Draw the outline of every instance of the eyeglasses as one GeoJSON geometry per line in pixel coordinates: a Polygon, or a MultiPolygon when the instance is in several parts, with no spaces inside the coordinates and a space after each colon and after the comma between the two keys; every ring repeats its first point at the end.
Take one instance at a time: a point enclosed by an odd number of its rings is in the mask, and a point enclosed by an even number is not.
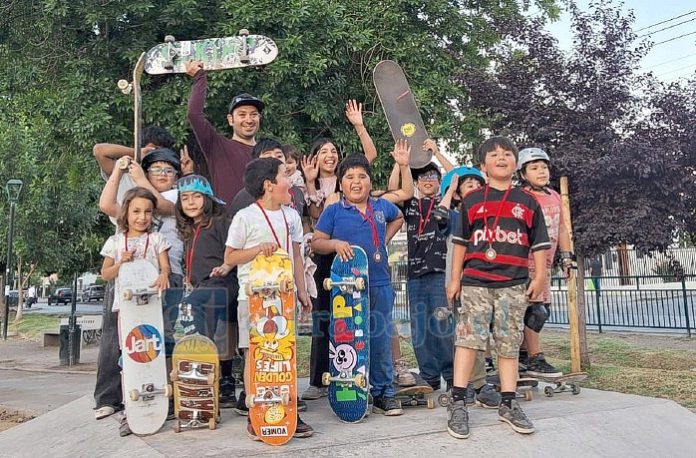
{"type": "Polygon", "coordinates": [[[439,175],[434,172],[430,172],[432,173],[428,173],[417,176],[419,180],[428,181],[435,181],[439,180],[439,175]]]}
{"type": "Polygon", "coordinates": [[[148,173],[155,175],[172,176],[176,174],[176,170],[174,168],[164,167],[152,167],[148,169],[148,173]]]}

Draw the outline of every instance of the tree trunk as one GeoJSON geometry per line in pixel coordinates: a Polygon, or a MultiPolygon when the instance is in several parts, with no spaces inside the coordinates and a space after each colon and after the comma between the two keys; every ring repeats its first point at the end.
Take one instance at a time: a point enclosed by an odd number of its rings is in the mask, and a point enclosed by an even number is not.
{"type": "Polygon", "coordinates": [[[621,285],[627,285],[631,284],[630,274],[630,265],[629,261],[627,243],[620,243],[617,248],[619,268],[620,282],[621,285]]]}

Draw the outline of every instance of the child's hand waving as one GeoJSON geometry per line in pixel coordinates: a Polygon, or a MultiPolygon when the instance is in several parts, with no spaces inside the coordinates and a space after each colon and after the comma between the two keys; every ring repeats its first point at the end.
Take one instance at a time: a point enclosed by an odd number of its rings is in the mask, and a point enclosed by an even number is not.
{"type": "Polygon", "coordinates": [[[395,142],[394,149],[391,154],[395,161],[399,166],[408,166],[410,159],[411,147],[405,139],[400,139],[395,142]]]}

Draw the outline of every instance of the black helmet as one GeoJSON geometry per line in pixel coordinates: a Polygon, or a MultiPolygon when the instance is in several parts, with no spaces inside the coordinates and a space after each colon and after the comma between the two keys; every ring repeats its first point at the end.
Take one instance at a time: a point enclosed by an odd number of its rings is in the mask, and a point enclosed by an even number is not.
{"type": "Polygon", "coordinates": [[[242,93],[234,97],[230,103],[228,113],[232,113],[232,112],[236,107],[246,105],[250,105],[256,107],[259,112],[262,112],[265,106],[265,104],[259,99],[251,95],[246,93],[242,93]]]}
{"type": "Polygon", "coordinates": [[[143,170],[147,172],[150,167],[156,162],[166,162],[172,165],[180,176],[181,172],[181,165],[179,157],[175,152],[167,148],[158,148],[150,152],[143,157],[141,163],[143,170]]]}

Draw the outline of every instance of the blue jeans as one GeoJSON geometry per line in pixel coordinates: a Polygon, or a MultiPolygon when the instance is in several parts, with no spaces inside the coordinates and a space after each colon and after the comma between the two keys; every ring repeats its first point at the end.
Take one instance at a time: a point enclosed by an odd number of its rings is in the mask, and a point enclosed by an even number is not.
{"type": "Polygon", "coordinates": [[[451,316],[444,320],[438,320],[435,316],[434,312],[437,307],[447,307],[444,273],[435,272],[415,278],[409,278],[407,285],[409,298],[412,343],[421,374],[424,380],[434,386],[439,386],[441,377],[451,383],[453,379],[453,342],[454,322],[451,316]]]}
{"type": "Polygon", "coordinates": [[[395,394],[393,386],[393,369],[391,345],[392,329],[392,311],[395,298],[395,293],[391,285],[369,287],[370,301],[370,373],[371,393],[373,397],[382,396],[393,397],[395,394]]]}

